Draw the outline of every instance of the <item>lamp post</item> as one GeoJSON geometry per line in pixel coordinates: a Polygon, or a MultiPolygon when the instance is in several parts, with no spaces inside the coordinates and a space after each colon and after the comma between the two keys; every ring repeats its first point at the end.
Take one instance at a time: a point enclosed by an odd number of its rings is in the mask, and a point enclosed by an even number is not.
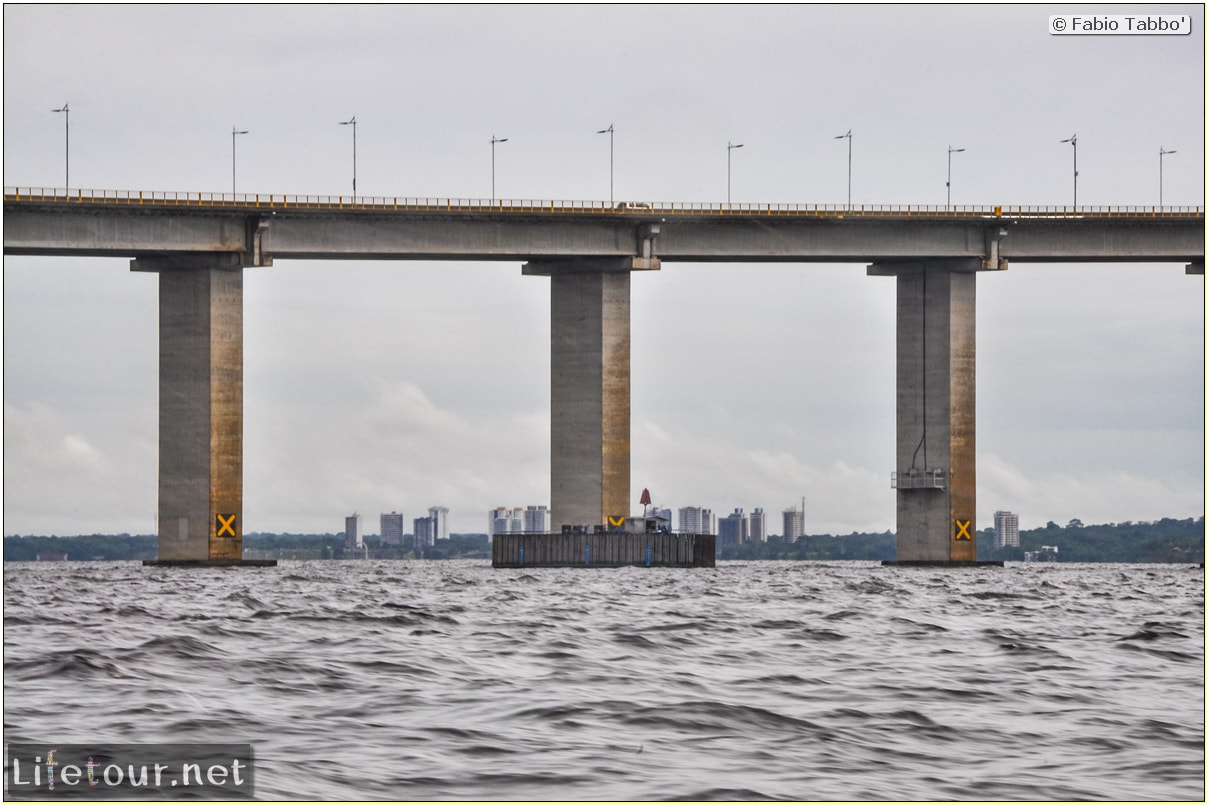
{"type": "Polygon", "coordinates": [[[852,159],[852,130],[850,129],[843,135],[836,136],[834,139],[848,139],[848,194],[847,207],[851,209],[851,181],[852,159]]]}
{"type": "Polygon", "coordinates": [[[250,133],[246,130],[237,130],[233,125],[232,130],[232,194],[236,194],[236,136],[250,133]]]}
{"type": "Polygon", "coordinates": [[[1159,154],[1160,158],[1160,169],[1159,206],[1163,207],[1163,157],[1168,154],[1178,153],[1174,150],[1165,150],[1161,145],[1159,154]]]}
{"type": "Polygon", "coordinates": [[[351,125],[353,134],[353,175],[352,184],[353,196],[355,199],[357,194],[356,183],[357,170],[356,166],[356,121],[355,115],[348,121],[339,122],[339,125],[351,125]]]}
{"type": "Polygon", "coordinates": [[[1073,200],[1072,207],[1077,207],[1077,179],[1078,175],[1077,166],[1077,135],[1073,133],[1070,138],[1059,142],[1064,143],[1071,143],[1073,150],[1073,200]]]}
{"type": "Polygon", "coordinates": [[[62,108],[52,110],[52,112],[65,114],[65,188],[69,188],[69,158],[70,154],[69,141],[69,108],[66,102],[62,108]]]}
{"type": "Polygon", "coordinates": [[[952,154],[963,152],[965,148],[959,148],[955,149],[950,145],[948,148],[948,171],[946,185],[946,207],[951,207],[951,172],[952,154]]]}
{"type": "Polygon", "coordinates": [[[744,147],[744,144],[733,144],[728,140],[727,169],[727,204],[730,205],[731,201],[731,153],[734,149],[744,147]]]}
{"type": "Polygon", "coordinates": [[[496,138],[494,133],[490,141],[492,148],[491,188],[491,201],[495,202],[495,145],[498,143],[508,142],[508,138],[496,138]]]}
{"type": "Polygon", "coordinates": [[[609,127],[605,129],[596,131],[596,133],[601,134],[608,133],[610,136],[610,206],[613,205],[613,147],[613,140],[614,128],[612,122],[609,127]]]}

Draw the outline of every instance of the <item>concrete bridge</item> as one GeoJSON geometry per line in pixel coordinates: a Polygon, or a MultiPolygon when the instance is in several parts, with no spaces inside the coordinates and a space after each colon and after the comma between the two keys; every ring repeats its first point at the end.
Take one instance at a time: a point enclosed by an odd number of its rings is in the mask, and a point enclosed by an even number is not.
{"type": "Polygon", "coordinates": [[[871,275],[897,278],[897,462],[891,481],[897,492],[897,555],[900,562],[967,562],[975,560],[975,280],[978,272],[1006,270],[1010,262],[1168,262],[1185,264],[1187,273],[1203,275],[1205,236],[1203,208],[856,206],[572,202],[126,192],[7,188],[4,201],[4,254],[130,257],[132,269],[160,274],[159,555],[160,561],[238,561],[242,554],[242,270],[272,264],[274,259],[481,260],[523,262],[523,274],[551,277],[551,503],[553,524],[597,525],[630,513],[630,278],[633,271],[658,270],[662,262],[860,262],[871,275]]]}

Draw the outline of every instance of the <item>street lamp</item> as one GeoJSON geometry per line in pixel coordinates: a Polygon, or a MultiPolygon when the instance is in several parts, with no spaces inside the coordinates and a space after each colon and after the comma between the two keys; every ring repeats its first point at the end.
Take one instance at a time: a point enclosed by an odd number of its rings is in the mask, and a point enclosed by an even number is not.
{"type": "Polygon", "coordinates": [[[727,168],[727,204],[730,205],[731,201],[731,153],[734,149],[744,147],[744,144],[733,144],[728,141],[727,168]]]}
{"type": "Polygon", "coordinates": [[[236,194],[236,136],[250,133],[246,130],[237,130],[233,125],[232,130],[232,194],[236,194]]]}
{"type": "Polygon", "coordinates": [[[944,180],[944,203],[945,207],[950,207],[953,202],[953,155],[966,150],[964,149],[955,149],[950,144],[949,149],[949,178],[944,180]]]}
{"type": "Polygon", "coordinates": [[[491,201],[495,202],[495,145],[498,143],[508,142],[508,138],[496,138],[494,133],[490,141],[492,148],[491,190],[491,201]]]}
{"type": "Polygon", "coordinates": [[[965,148],[959,148],[955,149],[950,145],[948,148],[948,172],[946,184],[946,207],[951,206],[951,159],[953,153],[959,153],[965,151],[965,148]]]}
{"type": "Polygon", "coordinates": [[[352,187],[354,200],[356,197],[357,192],[356,185],[356,177],[357,173],[356,166],[356,121],[354,116],[348,121],[339,122],[339,125],[351,125],[353,134],[353,174],[352,187]]]}
{"type": "Polygon", "coordinates": [[[601,134],[608,133],[610,136],[610,206],[613,206],[613,140],[614,128],[612,122],[607,129],[599,130],[595,133],[601,134]]]}
{"type": "Polygon", "coordinates": [[[850,129],[843,135],[836,136],[834,139],[848,139],[848,196],[847,207],[851,209],[851,179],[852,157],[852,130],[850,129]]]}
{"type": "Polygon", "coordinates": [[[1064,143],[1071,143],[1073,150],[1073,200],[1072,207],[1077,207],[1077,179],[1078,175],[1077,166],[1077,135],[1073,133],[1070,138],[1059,142],[1064,143]]]}
{"type": "Polygon", "coordinates": [[[69,188],[69,156],[70,152],[69,143],[69,109],[66,102],[62,108],[50,110],[54,113],[65,113],[65,188],[69,188]]]}
{"type": "Polygon", "coordinates": [[[1159,206],[1163,207],[1163,157],[1168,154],[1178,153],[1174,150],[1165,150],[1161,145],[1159,154],[1160,158],[1160,197],[1159,206]]]}

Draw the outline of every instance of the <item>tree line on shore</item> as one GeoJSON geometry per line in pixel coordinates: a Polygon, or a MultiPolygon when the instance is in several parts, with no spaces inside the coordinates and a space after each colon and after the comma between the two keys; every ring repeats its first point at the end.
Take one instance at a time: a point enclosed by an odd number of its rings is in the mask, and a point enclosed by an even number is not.
{"type": "MultiPolygon", "coordinates": [[[[1024,561],[1027,553],[1035,553],[1039,560],[1057,562],[1204,563],[1205,533],[1204,517],[1194,519],[1163,519],[1153,522],[1131,522],[1085,526],[1076,518],[1063,527],[1051,521],[1044,527],[1020,531],[1020,547],[994,548],[994,529],[988,528],[977,532],[976,556],[979,561],[1024,561]],[[1042,547],[1057,548],[1052,552],[1042,547]]],[[[719,549],[719,559],[751,560],[766,559],[802,560],[860,560],[879,561],[895,559],[895,538],[891,531],[880,533],[853,533],[849,535],[810,535],[788,544],[777,535],[762,543],[748,543],[719,549]]]]}
{"type": "MultiPolygon", "coordinates": [[[[1074,519],[1063,527],[1051,521],[1044,527],[1020,531],[1020,547],[993,547],[993,528],[977,532],[977,560],[1024,561],[1026,552],[1036,552],[1040,559],[1063,562],[1182,563],[1203,564],[1205,551],[1205,526],[1203,517],[1087,526],[1074,519]]],[[[888,531],[880,533],[854,533],[847,535],[809,535],[789,544],[776,535],[763,542],[721,547],[717,556],[722,560],[864,560],[875,561],[895,559],[894,533],[888,531]]],[[[157,538],[153,535],[91,535],[71,536],[5,536],[3,557],[6,562],[33,561],[40,559],[99,560],[132,560],[155,559],[157,538]]],[[[252,533],[244,536],[244,547],[249,556],[285,559],[346,559],[343,534],[296,534],[252,533]]],[[[383,546],[375,536],[365,537],[366,549],[358,555],[374,559],[490,559],[490,537],[481,534],[456,534],[434,546],[416,549],[413,536],[405,536],[403,544],[383,546]]]]}

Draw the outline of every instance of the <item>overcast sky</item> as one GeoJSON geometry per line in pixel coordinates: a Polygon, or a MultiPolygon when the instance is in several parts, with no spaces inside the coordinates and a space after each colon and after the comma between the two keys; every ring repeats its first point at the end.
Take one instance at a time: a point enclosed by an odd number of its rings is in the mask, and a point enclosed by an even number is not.
{"type": "MultiPolygon", "coordinates": [[[[728,141],[745,145],[732,153],[733,201],[843,203],[847,193],[847,141],[834,138],[852,129],[852,202],[943,204],[950,145],[954,204],[1070,204],[1073,149],[1060,141],[1077,133],[1081,205],[1157,204],[1161,147],[1178,152],[1165,158],[1164,202],[1204,205],[1205,44],[1202,5],[1099,8],[1192,15],[1191,36],[1051,37],[1048,15],[1095,9],[1077,6],[761,7],[4,6],[4,185],[63,186],[65,117],[50,110],[70,104],[70,185],[93,189],[231,191],[232,126],[240,128],[235,165],[239,192],[349,194],[352,181],[352,130],[337,123],[357,116],[357,188],[361,195],[489,197],[493,135],[498,197],[601,200],[609,197],[609,140],[595,131],[613,124],[617,199],[724,202],[728,141]]],[[[453,532],[485,531],[490,507],[549,503],[549,279],[521,276],[519,263],[281,262],[245,271],[244,531],[336,532],[355,510],[373,535],[381,512],[400,511],[409,519],[447,505],[453,532]]],[[[632,502],[648,486],[658,506],[765,509],[777,534],[782,510],[805,498],[809,533],[894,529],[895,281],[866,276],[864,265],[670,265],[632,278],[632,502]]],[[[1178,265],[1019,265],[977,278],[978,528],[991,526],[996,509],[1017,511],[1024,528],[1079,518],[1088,524],[1204,514],[1204,280],[1178,265]]],[[[154,533],[157,503],[157,279],[122,260],[4,257],[4,534],[154,533]]]]}

